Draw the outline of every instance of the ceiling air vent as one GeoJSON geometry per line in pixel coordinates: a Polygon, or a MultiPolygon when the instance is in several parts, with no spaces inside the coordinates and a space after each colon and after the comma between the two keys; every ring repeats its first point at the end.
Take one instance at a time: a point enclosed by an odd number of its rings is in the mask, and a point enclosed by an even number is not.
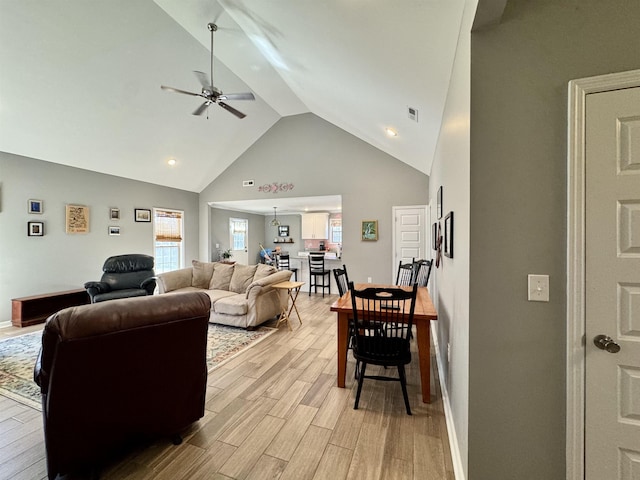
{"type": "Polygon", "coordinates": [[[243,187],[253,187],[254,185],[254,180],[244,180],[242,183],[243,187]]]}
{"type": "Polygon", "coordinates": [[[418,110],[412,107],[407,107],[408,111],[408,115],[409,119],[414,120],[412,121],[418,122],[418,110]]]}

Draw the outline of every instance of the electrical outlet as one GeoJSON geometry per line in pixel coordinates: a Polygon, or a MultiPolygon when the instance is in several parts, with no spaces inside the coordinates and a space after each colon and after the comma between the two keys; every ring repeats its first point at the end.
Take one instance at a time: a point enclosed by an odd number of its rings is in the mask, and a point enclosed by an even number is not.
{"type": "Polygon", "coordinates": [[[367,283],[372,283],[372,277],[368,277],[367,281],[369,282],[367,283]]]}
{"type": "Polygon", "coordinates": [[[528,274],[528,300],[530,301],[549,302],[549,275],[544,275],[528,274]]]}

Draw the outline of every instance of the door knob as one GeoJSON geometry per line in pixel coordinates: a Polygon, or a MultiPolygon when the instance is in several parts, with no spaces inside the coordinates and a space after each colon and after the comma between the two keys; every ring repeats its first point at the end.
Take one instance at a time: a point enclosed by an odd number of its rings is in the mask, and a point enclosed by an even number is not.
{"type": "Polygon", "coordinates": [[[610,353],[618,353],[620,350],[620,346],[607,335],[597,335],[593,341],[595,346],[610,353]]]}

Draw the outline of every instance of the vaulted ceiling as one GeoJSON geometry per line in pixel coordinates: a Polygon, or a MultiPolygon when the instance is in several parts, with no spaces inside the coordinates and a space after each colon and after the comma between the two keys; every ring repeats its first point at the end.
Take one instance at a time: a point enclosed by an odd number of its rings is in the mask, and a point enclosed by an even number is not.
{"type": "Polygon", "coordinates": [[[95,0],[7,0],[0,2],[0,151],[197,192],[202,190],[282,117],[310,112],[425,173],[429,173],[439,131],[465,0],[311,0],[95,0]],[[252,91],[257,100],[226,102],[248,115],[242,120],[213,104],[203,116],[191,115],[203,99],[161,90],[160,84],[198,93],[201,87],[193,71],[210,71],[210,44],[209,21],[218,24],[214,46],[214,85],[227,93],[252,91]],[[417,110],[417,122],[409,118],[408,107],[417,110]],[[387,126],[398,132],[396,137],[385,136],[387,126]],[[176,166],[169,167],[167,159],[176,158],[176,166]]]}

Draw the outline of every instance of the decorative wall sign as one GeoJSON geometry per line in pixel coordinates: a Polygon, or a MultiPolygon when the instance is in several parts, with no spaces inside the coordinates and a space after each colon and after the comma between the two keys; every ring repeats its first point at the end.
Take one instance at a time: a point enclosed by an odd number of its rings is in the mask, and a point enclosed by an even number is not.
{"type": "Polygon", "coordinates": [[[151,210],[149,209],[140,209],[136,208],[135,210],[134,208],[135,217],[134,215],[135,221],[136,222],[151,222],[151,210]]]}
{"type": "Polygon", "coordinates": [[[43,212],[43,201],[41,200],[29,199],[28,202],[28,213],[33,214],[42,214],[43,212]]]}
{"type": "Polygon", "coordinates": [[[28,236],[44,236],[44,223],[42,222],[28,222],[28,236]]]}
{"type": "Polygon", "coordinates": [[[453,228],[454,226],[453,217],[453,212],[448,212],[450,213],[446,215],[444,223],[445,224],[444,231],[444,255],[450,258],[453,258],[453,244],[454,246],[453,237],[454,232],[453,228]]]}
{"type": "Polygon", "coordinates": [[[378,220],[366,220],[362,222],[361,230],[362,234],[362,241],[378,241],[378,220]]]}
{"type": "Polygon", "coordinates": [[[85,234],[89,232],[89,207],[78,205],[66,205],[66,212],[65,221],[66,233],[71,234],[85,234]]]}
{"type": "Polygon", "coordinates": [[[289,226],[287,225],[280,225],[278,228],[278,235],[281,237],[288,237],[289,235],[289,226]]]}
{"type": "Polygon", "coordinates": [[[274,183],[262,185],[258,189],[259,192],[268,193],[273,193],[275,194],[280,192],[284,192],[288,191],[293,190],[295,184],[289,183],[282,183],[274,182],[274,183]]]}

